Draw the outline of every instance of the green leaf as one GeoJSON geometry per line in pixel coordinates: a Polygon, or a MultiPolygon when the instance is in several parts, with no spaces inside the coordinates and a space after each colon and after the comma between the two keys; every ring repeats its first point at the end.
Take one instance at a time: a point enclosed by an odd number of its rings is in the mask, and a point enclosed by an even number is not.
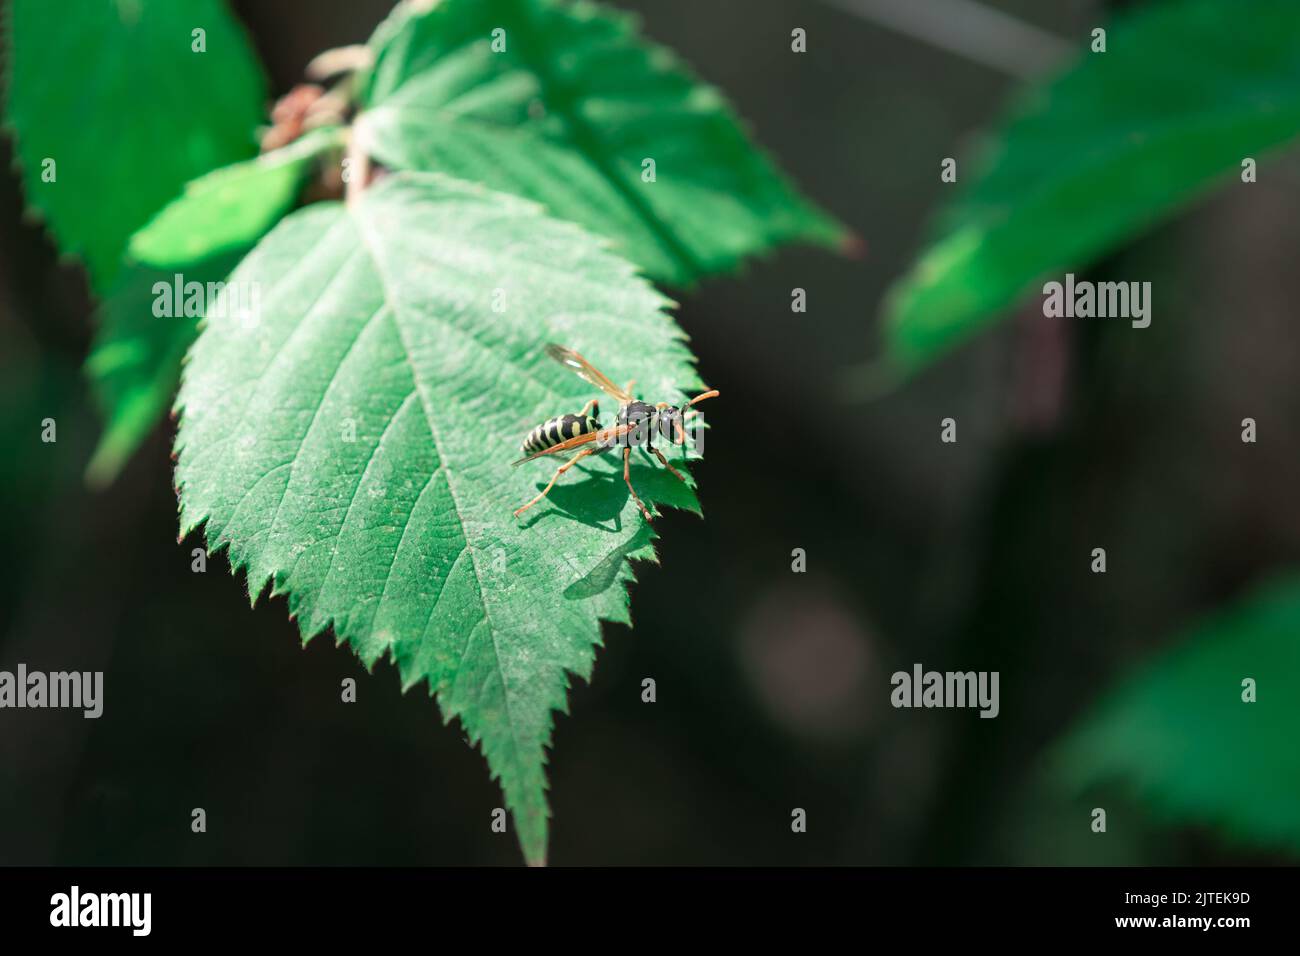
{"type": "Polygon", "coordinates": [[[196,282],[205,285],[223,280],[248,250],[294,205],[312,159],[339,142],[339,130],[322,128],[292,144],[259,157],[212,172],[190,183],[184,192],[130,239],[127,268],[119,275],[98,309],[98,334],[86,367],[106,427],[87,469],[87,481],[95,487],[110,483],[167,410],[178,386],[181,359],[196,336],[198,315],[156,315],[154,287],[196,282]]]}
{"type": "Polygon", "coordinates": [[[1291,575],[1266,585],[1244,600],[1202,622],[1173,647],[1116,687],[1058,747],[1051,765],[1056,776],[1075,790],[1118,779],[1173,821],[1216,826],[1229,838],[1300,854],[1300,749],[1295,744],[1300,722],[1300,576],[1291,575]],[[1243,679],[1256,681],[1257,701],[1243,702],[1243,679]]]}
{"type": "MultiPolygon", "coordinates": [[[[260,319],[254,324],[210,311],[184,369],[177,446],[182,532],[204,525],[210,550],[228,547],[232,568],[245,568],[254,601],[270,579],[274,595],[285,595],[305,641],[330,626],[369,666],[389,654],[407,688],[427,679],[446,719],[458,718],[501,784],[528,861],[544,861],[547,826],[544,768],[554,709],[563,710],[570,672],[589,678],[602,620],[629,622],[625,584],[633,578],[626,558],[650,558],[652,534],[627,494],[616,452],[587,459],[559,481],[549,500],[516,520],[511,512],[543,487],[557,461],[511,467],[526,431],[552,415],[578,411],[593,391],[542,352],[548,340],[576,347],[618,382],[636,377],[651,400],[673,400],[699,384],[678,328],[660,311],[668,302],[579,227],[546,218],[535,205],[434,174],[402,173],[381,180],[352,205],[319,203],[289,216],[263,240],[230,277],[235,287],[260,287],[260,319]]],[[[645,500],[695,509],[694,493],[637,450],[631,478],[645,500]]]]}
{"type": "Polygon", "coordinates": [[[1226,177],[1234,179],[1244,157],[1257,157],[1294,139],[1300,130],[1300,4],[1285,0],[1188,0],[1144,5],[1110,29],[1105,53],[1085,53],[1079,63],[1051,82],[1025,91],[994,137],[964,198],[942,218],[942,234],[887,296],[885,334],[887,359],[907,372],[928,363],[979,330],[1052,275],[1088,265],[1131,236],[1170,216],[1226,177]]]}
{"type": "Polygon", "coordinates": [[[263,116],[266,86],[248,41],[220,0],[82,0],[73,4],[34,0],[10,0],[8,15],[6,126],[12,131],[28,202],[42,214],[63,252],[84,259],[96,289],[107,289],[118,272],[127,238],[192,178],[255,152],[254,129],[263,116]],[[192,52],[192,30],[205,30],[206,52],[192,52]],[[45,181],[46,159],[54,160],[54,181],[45,181]]]}
{"type": "Polygon", "coordinates": [[[589,2],[561,3],[554,0],[449,0],[438,4],[401,4],[370,41],[377,59],[364,92],[357,130],[365,149],[383,164],[400,169],[441,171],[544,203],[553,214],[616,240],[618,250],[655,278],[683,286],[704,275],[731,269],[743,258],[795,239],[833,246],[844,239],[844,229],[802,199],[750,140],[719,91],[698,81],[669,51],[640,38],[634,19],[589,2]],[[655,161],[655,182],[643,182],[643,160],[655,161]],[[493,53],[493,30],[504,30],[505,51],[493,53]]]}
{"type": "Polygon", "coordinates": [[[293,143],[253,159],[215,170],[187,184],[183,193],[161,210],[145,227],[131,237],[127,251],[129,259],[157,268],[176,268],[234,249],[246,248],[263,235],[294,205],[311,161],[325,150],[340,145],[342,131],[336,128],[313,130],[293,143]]]}
{"type": "Polygon", "coordinates": [[[163,416],[176,393],[183,356],[196,337],[199,314],[186,315],[182,309],[170,315],[155,315],[156,284],[173,287],[179,273],[182,282],[206,283],[223,281],[246,251],[247,247],[187,265],[183,273],[131,264],[118,275],[97,313],[99,330],[85,369],[106,426],[86,471],[86,480],[97,488],[110,483],[163,416]]]}

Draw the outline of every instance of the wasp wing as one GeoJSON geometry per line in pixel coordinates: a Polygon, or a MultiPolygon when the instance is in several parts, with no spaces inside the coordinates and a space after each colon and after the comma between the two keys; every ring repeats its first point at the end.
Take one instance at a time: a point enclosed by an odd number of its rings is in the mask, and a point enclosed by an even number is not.
{"type": "Polygon", "coordinates": [[[597,369],[578,352],[560,345],[552,343],[545,346],[545,351],[550,357],[574,372],[590,384],[604,391],[622,403],[633,401],[632,396],[625,390],[617,386],[605,375],[597,369]]]}
{"type": "Polygon", "coordinates": [[[511,463],[513,467],[542,457],[565,452],[596,441],[606,441],[623,436],[644,425],[640,420],[616,425],[597,431],[585,433],[557,444],[511,463]]]}

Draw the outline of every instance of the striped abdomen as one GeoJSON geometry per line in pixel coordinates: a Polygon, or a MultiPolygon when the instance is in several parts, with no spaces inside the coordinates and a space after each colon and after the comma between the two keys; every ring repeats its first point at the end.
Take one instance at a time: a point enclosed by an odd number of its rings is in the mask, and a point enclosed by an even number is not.
{"type": "Polygon", "coordinates": [[[597,420],[588,416],[568,414],[553,418],[534,428],[525,438],[522,444],[522,450],[527,455],[532,455],[580,435],[600,430],[600,426],[597,420]]]}

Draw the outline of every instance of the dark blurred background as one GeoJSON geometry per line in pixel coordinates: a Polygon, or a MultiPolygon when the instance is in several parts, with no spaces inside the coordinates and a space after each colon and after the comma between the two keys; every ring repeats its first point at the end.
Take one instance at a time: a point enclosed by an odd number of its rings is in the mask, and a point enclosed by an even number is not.
{"type": "MultiPolygon", "coordinates": [[[[825,2],[663,0],[618,4],[642,12],[647,30],[730,96],[758,139],[810,195],[864,236],[869,251],[857,262],[797,248],[677,297],[705,379],[727,393],[710,415],[709,457],[698,472],[707,520],[672,513],[659,522],[661,565],[640,567],[632,596],[633,630],[608,625],[591,687],[579,682],[557,727],[551,767],[552,864],[1252,863],[1281,859],[1232,846],[1207,830],[1171,826],[1113,794],[1107,839],[1089,833],[1090,807],[1041,783],[1043,752],[1117,675],[1276,565],[1300,558],[1300,406],[1296,393],[1300,161],[1283,155],[1255,187],[1216,198],[1121,251],[1097,272],[1151,279],[1158,291],[1153,325],[1138,337],[1123,323],[1009,321],[887,397],[845,405],[836,386],[845,366],[875,354],[880,297],[919,248],[943,195],[939,160],[967,156],[1017,80],[825,2]],[[913,665],[1001,671],[1001,716],[890,708],[890,673],[913,665]],[[1243,446],[1239,421],[1256,416],[1269,440],[1243,446]],[[1090,549],[1107,547],[1109,573],[1089,574],[1090,549]],[[807,29],[808,54],[789,54],[790,29],[807,29]],[[958,419],[958,444],[939,443],[939,421],[958,419]],[[790,313],[793,287],[807,289],[808,313],[790,313]],[[656,678],[658,703],[640,703],[642,678],[656,678]],[[808,811],[808,833],[791,833],[793,807],[808,811]],[[808,573],[791,573],[791,549],[806,549],[808,573]]],[[[24,217],[7,141],[0,141],[0,543],[0,666],[106,671],[106,715],[95,722],[68,711],[6,711],[0,722],[0,864],[519,864],[517,842],[488,828],[501,798],[482,761],[421,691],[402,697],[391,665],[369,675],[326,636],[303,649],[281,599],[252,610],[221,557],[192,574],[189,541],[177,545],[167,424],[108,491],[90,493],[81,479],[100,427],[80,371],[92,334],[87,282],[24,217]],[[359,702],[340,704],[340,680],[358,678],[359,702]],[[208,835],[190,833],[190,808],[206,808],[208,835]],[[58,419],[58,443],[39,442],[44,417],[58,419]]],[[[387,0],[235,0],[279,96],[320,49],[364,40],[390,7],[387,0]]],[[[1075,43],[1104,15],[1099,2],[990,4],[1075,43]]]]}

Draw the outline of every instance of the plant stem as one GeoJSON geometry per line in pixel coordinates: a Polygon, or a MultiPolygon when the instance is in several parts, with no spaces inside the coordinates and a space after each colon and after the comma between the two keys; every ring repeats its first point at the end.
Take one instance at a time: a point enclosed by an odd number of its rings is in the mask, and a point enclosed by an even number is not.
{"type": "Polygon", "coordinates": [[[345,203],[350,207],[354,206],[364,191],[370,180],[370,161],[368,151],[362,147],[353,127],[349,126],[346,132],[346,150],[344,163],[345,179],[345,203]]]}

